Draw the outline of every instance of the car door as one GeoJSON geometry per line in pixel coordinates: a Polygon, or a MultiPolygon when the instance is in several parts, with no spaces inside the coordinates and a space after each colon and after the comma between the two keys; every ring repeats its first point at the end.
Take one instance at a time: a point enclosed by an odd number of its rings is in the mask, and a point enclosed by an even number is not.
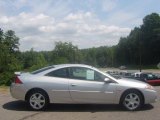
{"type": "Polygon", "coordinates": [[[45,75],[45,76],[48,82],[47,87],[47,88],[49,91],[49,96],[51,100],[50,102],[59,103],[72,103],[72,101],[69,90],[68,85],[69,80],[68,76],[68,72],[67,68],[61,68],[50,72],[45,75]]]}
{"type": "Polygon", "coordinates": [[[116,94],[115,92],[116,88],[116,83],[105,83],[104,80],[106,76],[96,71],[89,68],[81,67],[72,67],[70,68],[69,69],[69,74],[71,79],[69,81],[69,88],[71,96],[74,102],[79,103],[114,103],[115,98],[116,94]]]}

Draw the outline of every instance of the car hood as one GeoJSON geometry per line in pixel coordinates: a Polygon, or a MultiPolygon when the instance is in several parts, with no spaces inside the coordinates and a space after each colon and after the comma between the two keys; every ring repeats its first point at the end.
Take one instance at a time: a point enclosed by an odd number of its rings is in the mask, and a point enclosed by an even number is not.
{"type": "Polygon", "coordinates": [[[147,83],[140,81],[132,79],[126,78],[120,78],[122,79],[118,79],[117,81],[120,85],[132,87],[138,87],[143,88],[147,86],[145,85],[149,85],[147,83]]]}

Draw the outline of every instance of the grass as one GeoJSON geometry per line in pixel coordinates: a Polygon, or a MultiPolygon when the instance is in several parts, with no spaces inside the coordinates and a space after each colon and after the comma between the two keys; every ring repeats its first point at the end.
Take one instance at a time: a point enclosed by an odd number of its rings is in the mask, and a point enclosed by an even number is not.
{"type": "Polygon", "coordinates": [[[0,93],[7,93],[9,90],[9,86],[0,86],[0,93]]]}

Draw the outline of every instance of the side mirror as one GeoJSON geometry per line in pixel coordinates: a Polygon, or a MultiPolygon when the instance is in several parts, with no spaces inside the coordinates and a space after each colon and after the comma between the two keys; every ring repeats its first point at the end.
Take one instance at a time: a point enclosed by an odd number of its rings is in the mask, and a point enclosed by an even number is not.
{"type": "Polygon", "coordinates": [[[104,81],[106,83],[112,83],[113,81],[108,78],[105,78],[104,81]]]}

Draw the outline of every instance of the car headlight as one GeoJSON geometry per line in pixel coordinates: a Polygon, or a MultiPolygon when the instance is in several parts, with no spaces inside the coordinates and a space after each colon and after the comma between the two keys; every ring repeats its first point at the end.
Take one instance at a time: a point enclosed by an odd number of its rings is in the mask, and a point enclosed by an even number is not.
{"type": "Polygon", "coordinates": [[[154,87],[150,85],[146,85],[145,88],[145,89],[154,90],[154,87]]]}

